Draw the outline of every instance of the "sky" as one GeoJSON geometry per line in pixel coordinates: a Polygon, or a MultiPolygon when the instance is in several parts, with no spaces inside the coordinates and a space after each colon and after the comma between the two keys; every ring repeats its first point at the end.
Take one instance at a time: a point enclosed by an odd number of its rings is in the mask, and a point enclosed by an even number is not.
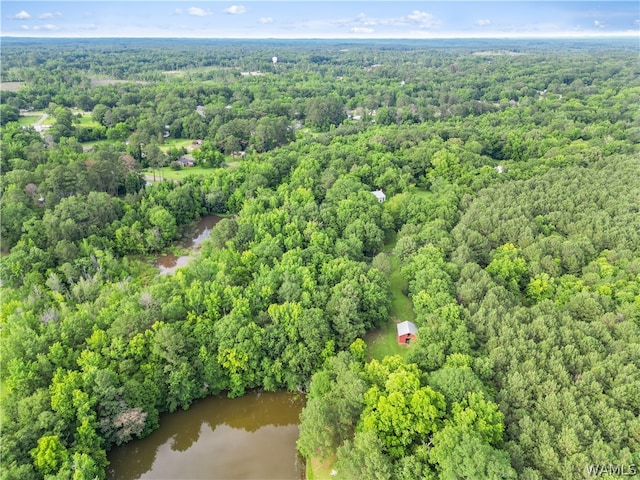
{"type": "Polygon", "coordinates": [[[350,0],[346,1],[281,1],[257,0],[235,3],[216,0],[140,0],[136,1],[100,0],[69,1],[65,0],[3,1],[0,12],[1,36],[110,38],[117,37],[205,38],[304,38],[341,39],[374,38],[464,38],[634,36],[639,38],[640,20],[640,2],[634,1],[403,1],[350,0]]]}

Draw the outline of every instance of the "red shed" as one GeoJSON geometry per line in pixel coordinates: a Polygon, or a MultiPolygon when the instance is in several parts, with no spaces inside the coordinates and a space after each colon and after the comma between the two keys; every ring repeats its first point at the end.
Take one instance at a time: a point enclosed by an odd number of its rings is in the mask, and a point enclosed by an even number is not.
{"type": "Polygon", "coordinates": [[[397,328],[398,344],[409,344],[411,340],[417,339],[417,335],[418,331],[416,326],[411,322],[405,321],[397,324],[397,328]]]}

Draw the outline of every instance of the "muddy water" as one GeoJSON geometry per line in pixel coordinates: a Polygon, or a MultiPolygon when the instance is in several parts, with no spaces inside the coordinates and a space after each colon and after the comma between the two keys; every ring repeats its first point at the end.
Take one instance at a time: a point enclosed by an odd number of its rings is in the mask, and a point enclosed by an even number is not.
{"type": "Polygon", "coordinates": [[[186,248],[193,248],[197,247],[207,238],[208,238],[213,228],[222,218],[216,215],[208,215],[201,218],[193,230],[187,232],[187,237],[182,244],[186,248]]]}
{"type": "Polygon", "coordinates": [[[109,452],[108,480],[161,479],[257,479],[300,480],[304,476],[303,464],[297,454],[295,444],[298,437],[298,418],[305,400],[298,395],[285,392],[270,393],[262,392],[253,392],[239,398],[215,397],[199,401],[187,410],[165,415],[161,419],[160,428],[144,439],[133,441],[109,452]]]}
{"type": "MultiPolygon", "coordinates": [[[[192,251],[196,250],[200,245],[210,234],[213,228],[222,218],[215,215],[208,215],[201,218],[194,228],[186,232],[185,237],[180,244],[183,247],[192,251]]],[[[179,268],[184,266],[193,258],[189,255],[177,256],[173,254],[169,253],[158,258],[155,263],[161,274],[173,274],[179,268]]]]}

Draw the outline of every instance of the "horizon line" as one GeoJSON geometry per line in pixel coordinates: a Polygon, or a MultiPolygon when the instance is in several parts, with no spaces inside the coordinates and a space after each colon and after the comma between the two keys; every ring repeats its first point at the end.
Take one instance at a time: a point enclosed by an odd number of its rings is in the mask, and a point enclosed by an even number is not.
{"type": "Polygon", "coordinates": [[[605,33],[601,32],[587,33],[560,32],[552,34],[548,33],[509,33],[503,34],[495,33],[482,35],[472,34],[447,34],[428,36],[373,36],[369,35],[361,36],[311,36],[307,37],[293,36],[257,36],[253,37],[243,36],[210,36],[206,35],[192,36],[121,35],[107,36],[73,35],[49,35],[45,36],[0,34],[0,38],[44,40],[57,39],[91,39],[95,40],[106,39],[155,39],[188,40],[434,40],[473,39],[619,39],[623,38],[630,39],[635,38],[640,41],[640,31],[629,31],[627,32],[615,32],[605,33]]]}

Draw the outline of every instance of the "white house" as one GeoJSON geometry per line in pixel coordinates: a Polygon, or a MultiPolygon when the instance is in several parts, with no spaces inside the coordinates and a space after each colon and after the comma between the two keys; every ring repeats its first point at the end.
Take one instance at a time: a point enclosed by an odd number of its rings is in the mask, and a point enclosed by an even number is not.
{"type": "Polygon", "coordinates": [[[380,204],[386,200],[386,196],[382,190],[376,190],[371,192],[377,199],[380,204]]]}

